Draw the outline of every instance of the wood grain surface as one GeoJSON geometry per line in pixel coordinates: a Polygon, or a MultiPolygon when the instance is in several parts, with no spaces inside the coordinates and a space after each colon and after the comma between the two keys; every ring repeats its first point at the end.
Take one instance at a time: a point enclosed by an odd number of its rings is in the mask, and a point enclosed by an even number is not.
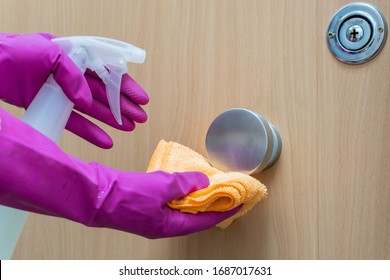
{"type": "MultiPolygon", "coordinates": [[[[390,249],[390,60],[389,43],[377,58],[366,64],[358,66],[345,65],[333,58],[327,48],[325,37],[327,26],[333,13],[350,1],[276,0],[233,1],[199,0],[92,1],[84,0],[54,1],[0,0],[0,24],[2,32],[23,33],[43,31],[59,35],[91,35],[111,37],[132,43],[147,50],[147,59],[144,65],[129,65],[129,72],[149,93],[151,101],[146,107],[150,119],[131,133],[125,133],[102,125],[114,139],[114,149],[101,151],[66,131],[60,145],[65,151],[86,161],[97,161],[121,170],[145,171],[153,151],[160,139],[177,141],[206,155],[204,143],[207,130],[213,119],[224,110],[239,106],[255,111],[277,126],[283,139],[282,156],[274,167],[257,176],[269,188],[269,197],[225,230],[213,229],[185,237],[157,240],[152,240],[108,229],[94,229],[62,219],[31,214],[14,255],[14,259],[390,259],[390,249]]],[[[371,1],[380,8],[386,17],[390,18],[390,1],[371,1]]],[[[20,116],[23,111],[1,103],[2,107],[20,116]]]]}

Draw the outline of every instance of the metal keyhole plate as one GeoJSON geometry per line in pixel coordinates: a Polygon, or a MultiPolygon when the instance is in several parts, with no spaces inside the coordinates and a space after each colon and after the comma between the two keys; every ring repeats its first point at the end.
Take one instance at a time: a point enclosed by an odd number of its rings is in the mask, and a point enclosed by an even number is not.
{"type": "Polygon", "coordinates": [[[386,42],[388,30],[386,19],[380,10],[375,6],[371,4],[360,2],[355,2],[347,5],[340,9],[333,17],[328,27],[327,34],[327,41],[329,49],[336,58],[342,62],[350,64],[359,64],[364,63],[374,58],[383,48],[386,42]]]}

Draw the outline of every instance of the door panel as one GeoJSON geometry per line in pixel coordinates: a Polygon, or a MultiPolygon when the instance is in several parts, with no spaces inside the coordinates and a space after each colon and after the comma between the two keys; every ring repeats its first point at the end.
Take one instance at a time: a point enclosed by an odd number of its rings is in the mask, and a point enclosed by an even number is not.
{"type": "MultiPolygon", "coordinates": [[[[144,65],[129,65],[129,72],[150,94],[150,103],[146,108],[150,119],[131,133],[123,133],[104,126],[114,139],[115,147],[107,152],[94,147],[67,132],[60,143],[64,150],[86,161],[98,161],[120,170],[145,171],[153,151],[160,139],[177,141],[206,155],[204,141],[208,126],[219,113],[233,107],[248,108],[261,114],[278,127],[283,141],[282,155],[276,165],[256,177],[268,186],[270,196],[225,230],[213,229],[189,236],[154,241],[133,235],[106,229],[92,229],[66,220],[31,214],[14,256],[18,259],[236,259],[390,259],[390,150],[387,142],[390,137],[390,62],[389,45],[371,62],[358,66],[345,65],[334,59],[327,49],[325,34],[328,22],[335,11],[350,1],[322,1],[303,0],[251,1],[172,1],[86,1],[18,1],[2,0],[0,6],[2,31],[20,33],[44,31],[59,35],[87,35],[106,36],[130,42],[145,49],[148,55],[144,65]]],[[[389,19],[390,1],[372,1],[389,19]]],[[[20,116],[22,111],[1,103],[2,107],[20,116]]]]}

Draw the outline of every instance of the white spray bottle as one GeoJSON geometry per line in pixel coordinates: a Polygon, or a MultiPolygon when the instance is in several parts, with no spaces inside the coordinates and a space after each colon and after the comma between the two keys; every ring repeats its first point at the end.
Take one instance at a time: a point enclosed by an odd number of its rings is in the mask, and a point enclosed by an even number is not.
{"type": "MultiPolygon", "coordinates": [[[[128,62],[139,63],[143,63],[145,59],[146,55],[145,51],[130,44],[116,40],[101,37],[83,36],[55,38],[52,41],[60,45],[62,48],[79,68],[82,73],[88,68],[96,72],[105,84],[107,96],[111,110],[118,124],[122,124],[120,108],[120,90],[122,75],[128,72],[127,65],[128,62]]],[[[67,97],[51,75],[42,87],[28,108],[22,119],[24,121],[54,141],[58,143],[62,133],[73,109],[74,105],[67,97]]],[[[22,211],[16,209],[0,206],[0,259],[10,259],[20,236],[27,218],[28,212],[22,211]]]]}

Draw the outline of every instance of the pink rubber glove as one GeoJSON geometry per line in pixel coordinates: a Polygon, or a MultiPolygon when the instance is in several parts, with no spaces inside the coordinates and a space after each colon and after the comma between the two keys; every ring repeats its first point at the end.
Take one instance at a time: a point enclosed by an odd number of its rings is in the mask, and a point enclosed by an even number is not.
{"type": "MultiPolygon", "coordinates": [[[[17,35],[0,33],[0,98],[9,103],[20,107],[27,108],[44,83],[51,74],[67,96],[75,105],[75,109],[109,125],[125,131],[132,131],[135,127],[135,122],[144,123],[147,119],[147,115],[140,105],[148,104],[149,99],[146,93],[129,75],[125,74],[122,79],[121,92],[121,108],[123,125],[119,126],[110,111],[103,82],[90,70],[84,75],[58,45],[49,40],[56,36],[42,33],[17,35]]],[[[104,148],[111,148],[113,144],[111,137],[99,127],[78,113],[73,112],[65,128],[95,145],[104,148]]]]}
{"type": "Polygon", "coordinates": [[[212,212],[196,214],[189,214],[170,209],[165,203],[184,196],[193,191],[206,187],[209,183],[207,176],[201,173],[193,172],[169,174],[164,172],[143,173],[125,172],[111,169],[98,163],[87,163],[63,153],[56,144],[34,129],[4,111],[0,109],[0,204],[11,207],[38,213],[67,218],[94,227],[107,227],[124,231],[151,238],[158,238],[185,235],[209,228],[238,212],[239,207],[228,212],[212,212]]]}

